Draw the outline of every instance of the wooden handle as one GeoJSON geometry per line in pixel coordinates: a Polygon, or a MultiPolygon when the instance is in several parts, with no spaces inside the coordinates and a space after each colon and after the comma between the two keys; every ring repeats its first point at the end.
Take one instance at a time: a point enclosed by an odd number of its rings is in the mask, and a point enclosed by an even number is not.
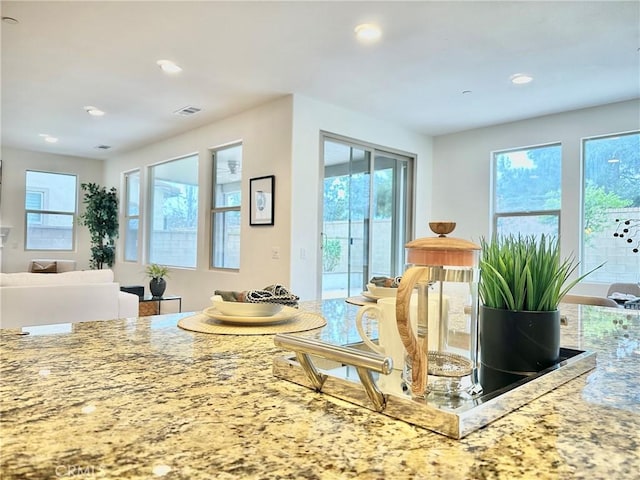
{"type": "MultiPolygon", "coordinates": [[[[417,396],[423,396],[425,392],[427,383],[427,353],[420,342],[418,340],[416,332],[413,331],[410,320],[410,304],[412,292],[416,283],[426,277],[427,271],[426,267],[410,267],[402,276],[398,289],[396,300],[396,318],[398,330],[401,339],[408,354],[411,358],[412,366],[412,380],[411,389],[413,394],[417,396]]],[[[425,340],[424,345],[428,344],[425,340]]]]}

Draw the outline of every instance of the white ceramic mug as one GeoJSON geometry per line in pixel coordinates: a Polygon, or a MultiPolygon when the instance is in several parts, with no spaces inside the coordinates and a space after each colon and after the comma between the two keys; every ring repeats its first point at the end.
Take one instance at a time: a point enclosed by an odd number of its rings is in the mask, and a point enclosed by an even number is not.
{"type": "MultiPolygon", "coordinates": [[[[356,317],[356,327],[364,343],[374,351],[386,357],[391,357],[393,362],[393,368],[397,370],[403,370],[405,359],[405,349],[397,329],[395,310],[396,306],[396,299],[390,297],[378,299],[376,304],[362,306],[358,311],[356,317]],[[374,343],[365,331],[363,324],[363,319],[365,316],[378,321],[378,343],[374,343]]],[[[417,299],[412,298],[410,318],[415,329],[417,315],[417,299]]]]}

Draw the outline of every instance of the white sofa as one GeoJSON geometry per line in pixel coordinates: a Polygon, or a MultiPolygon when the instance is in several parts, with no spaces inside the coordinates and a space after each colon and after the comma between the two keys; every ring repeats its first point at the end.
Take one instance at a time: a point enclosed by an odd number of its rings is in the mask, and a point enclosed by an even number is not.
{"type": "Polygon", "coordinates": [[[114,282],[114,271],[107,269],[101,270],[73,271],[53,274],[33,273],[0,273],[0,328],[20,328],[26,326],[32,326],[134,317],[138,317],[139,296],[120,291],[119,283],[114,282]]]}

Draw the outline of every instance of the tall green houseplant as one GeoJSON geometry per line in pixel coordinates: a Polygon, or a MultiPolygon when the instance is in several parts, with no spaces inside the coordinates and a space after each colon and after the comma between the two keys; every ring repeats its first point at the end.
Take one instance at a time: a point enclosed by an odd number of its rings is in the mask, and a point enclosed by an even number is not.
{"type": "Polygon", "coordinates": [[[116,188],[107,189],[94,183],[82,183],[81,188],[85,192],[83,202],[86,206],[85,213],[80,216],[80,223],[88,228],[91,236],[91,251],[90,268],[95,269],[102,269],[105,264],[111,268],[115,260],[115,240],[119,235],[118,210],[118,200],[116,188]]]}

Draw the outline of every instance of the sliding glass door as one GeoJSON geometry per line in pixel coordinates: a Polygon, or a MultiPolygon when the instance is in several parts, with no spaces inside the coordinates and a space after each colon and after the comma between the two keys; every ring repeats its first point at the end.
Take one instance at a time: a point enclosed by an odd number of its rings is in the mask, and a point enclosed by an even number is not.
{"type": "Polygon", "coordinates": [[[354,143],[327,135],[323,140],[324,176],[322,247],[323,251],[322,298],[344,297],[361,294],[371,276],[393,276],[401,274],[404,269],[404,245],[410,230],[409,197],[411,193],[410,184],[412,161],[410,157],[382,151],[370,146],[354,143]]]}

